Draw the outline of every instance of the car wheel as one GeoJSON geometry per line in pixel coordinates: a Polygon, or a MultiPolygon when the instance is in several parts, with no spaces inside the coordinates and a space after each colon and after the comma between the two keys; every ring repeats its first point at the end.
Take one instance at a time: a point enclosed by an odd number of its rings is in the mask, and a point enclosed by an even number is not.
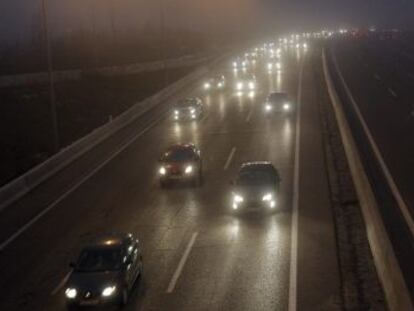
{"type": "Polygon", "coordinates": [[[129,296],[128,291],[126,287],[124,287],[121,293],[120,298],[119,305],[121,308],[125,306],[128,302],[128,300],[129,296]]]}

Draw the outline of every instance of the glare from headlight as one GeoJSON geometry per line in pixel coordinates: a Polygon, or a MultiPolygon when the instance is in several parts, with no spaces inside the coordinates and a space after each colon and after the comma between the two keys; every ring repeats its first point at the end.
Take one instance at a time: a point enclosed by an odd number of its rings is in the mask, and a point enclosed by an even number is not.
{"type": "Polygon", "coordinates": [[[279,62],[277,64],[276,62],[276,67],[279,71],[281,68],[281,63],[279,62]]]}
{"type": "Polygon", "coordinates": [[[194,115],[193,113],[191,116],[192,119],[195,119],[196,117],[195,113],[194,115]]]}
{"type": "Polygon", "coordinates": [[[255,88],[255,86],[254,82],[249,82],[249,89],[251,89],[251,90],[255,88]]]}
{"type": "Polygon", "coordinates": [[[265,194],[262,198],[262,201],[271,201],[273,197],[274,196],[270,193],[265,194]]]}
{"type": "Polygon", "coordinates": [[[190,165],[185,168],[185,173],[187,174],[191,174],[193,170],[193,167],[190,165]]]}
{"type": "Polygon", "coordinates": [[[284,111],[285,110],[289,110],[290,109],[290,105],[287,103],[286,102],[283,106],[284,111]]]}
{"type": "Polygon", "coordinates": [[[236,203],[240,203],[244,201],[244,198],[241,196],[237,194],[235,194],[233,198],[233,201],[236,203]]]}
{"type": "Polygon", "coordinates": [[[177,111],[176,109],[174,112],[175,115],[178,115],[179,113],[178,109],[177,111]]]}
{"type": "Polygon", "coordinates": [[[303,45],[303,49],[304,47],[305,49],[308,47],[307,43],[304,43],[303,45]]]}
{"type": "Polygon", "coordinates": [[[270,204],[270,208],[272,208],[272,209],[276,206],[276,202],[275,201],[271,201],[270,204]]]}
{"type": "Polygon", "coordinates": [[[268,64],[268,68],[270,71],[273,67],[273,64],[271,63],[268,64]]]}
{"type": "Polygon", "coordinates": [[[266,104],[265,109],[267,111],[271,111],[272,109],[272,105],[268,104],[266,104]]]}
{"type": "Polygon", "coordinates": [[[165,175],[166,174],[166,170],[165,167],[161,167],[159,170],[159,174],[161,175],[165,175]]]}
{"type": "Polygon", "coordinates": [[[193,115],[195,113],[195,109],[193,108],[191,108],[190,111],[193,115]]]}
{"type": "Polygon", "coordinates": [[[243,88],[243,83],[242,82],[238,82],[236,86],[237,90],[242,90],[243,88]]]}
{"type": "Polygon", "coordinates": [[[237,62],[233,62],[233,67],[237,67],[238,66],[237,62]]]}
{"type": "Polygon", "coordinates": [[[237,203],[233,203],[232,207],[234,209],[232,210],[237,210],[238,208],[238,204],[237,203]]]}
{"type": "Polygon", "coordinates": [[[223,87],[223,83],[221,82],[219,82],[218,85],[219,88],[222,88],[223,87]]]}
{"type": "Polygon", "coordinates": [[[67,298],[72,299],[76,298],[77,294],[77,290],[74,288],[68,288],[65,290],[65,294],[67,298]]]}
{"type": "Polygon", "coordinates": [[[210,89],[211,85],[209,83],[205,83],[204,86],[204,88],[207,89],[205,90],[210,89]]]}
{"type": "Polygon", "coordinates": [[[116,290],[116,286],[109,286],[105,288],[102,292],[102,296],[104,297],[108,297],[114,294],[115,290],[116,290]]]}

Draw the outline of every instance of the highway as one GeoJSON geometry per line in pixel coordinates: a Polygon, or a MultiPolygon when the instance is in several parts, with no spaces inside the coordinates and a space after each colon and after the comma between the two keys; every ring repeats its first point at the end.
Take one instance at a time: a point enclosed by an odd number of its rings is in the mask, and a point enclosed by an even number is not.
{"type": "MultiPolygon", "coordinates": [[[[0,212],[0,283],[1,293],[0,310],[32,310],[52,311],[65,309],[64,282],[70,270],[68,264],[74,260],[82,246],[99,233],[118,230],[136,234],[144,245],[144,275],[137,285],[125,310],[339,310],[340,284],[334,231],[318,110],[318,81],[314,80],[315,60],[320,58],[320,50],[311,48],[307,51],[285,50],[282,57],[283,68],[280,73],[257,72],[259,89],[253,97],[237,96],[231,88],[220,94],[202,94],[199,80],[193,89],[179,96],[201,96],[206,106],[207,114],[198,122],[174,123],[164,108],[154,109],[133,129],[134,135],[131,143],[77,183],[73,177],[93,163],[102,161],[99,152],[48,181],[20,200],[0,212]],[[282,179],[279,205],[275,213],[248,213],[234,216],[230,208],[230,183],[242,162],[270,160],[279,171],[282,179]],[[160,188],[157,178],[157,160],[165,148],[176,142],[193,142],[202,150],[204,177],[203,186],[196,188],[180,185],[165,189],[160,188]],[[268,93],[276,90],[289,92],[298,109],[289,115],[281,114],[263,115],[263,102],[268,93]]],[[[230,65],[223,62],[217,73],[230,70],[230,65]]]]}

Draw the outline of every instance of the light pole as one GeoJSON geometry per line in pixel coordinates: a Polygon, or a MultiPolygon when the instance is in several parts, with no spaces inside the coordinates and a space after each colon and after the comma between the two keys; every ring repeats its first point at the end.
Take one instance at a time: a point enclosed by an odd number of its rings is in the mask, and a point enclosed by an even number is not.
{"type": "Polygon", "coordinates": [[[46,0],[42,0],[42,25],[47,54],[47,60],[49,83],[49,98],[50,110],[52,126],[52,144],[53,152],[57,152],[59,149],[59,140],[58,125],[56,104],[56,100],[54,82],[53,66],[53,62],[48,25],[47,5],[46,0]]]}
{"type": "Polygon", "coordinates": [[[169,80],[167,64],[166,45],[166,40],[165,9],[165,1],[167,0],[159,0],[160,2],[160,6],[159,10],[160,16],[160,39],[161,53],[161,57],[164,67],[164,82],[167,87],[169,80]]]}

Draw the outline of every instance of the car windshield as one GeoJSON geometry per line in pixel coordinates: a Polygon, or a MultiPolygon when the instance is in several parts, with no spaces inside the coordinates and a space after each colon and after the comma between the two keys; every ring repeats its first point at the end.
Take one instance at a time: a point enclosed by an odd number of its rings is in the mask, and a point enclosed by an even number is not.
{"type": "Polygon", "coordinates": [[[178,162],[189,161],[194,159],[194,153],[192,149],[188,148],[179,148],[181,149],[176,149],[168,151],[165,155],[164,154],[163,160],[169,162],[178,162]]]}
{"type": "Polygon", "coordinates": [[[288,98],[286,94],[276,93],[272,94],[271,94],[269,98],[270,101],[283,101],[288,100],[288,98]]]}
{"type": "Polygon", "coordinates": [[[267,170],[250,170],[248,171],[242,171],[240,172],[236,183],[239,185],[260,185],[271,184],[275,182],[275,175],[271,172],[267,170]]]}
{"type": "Polygon", "coordinates": [[[195,100],[190,99],[186,99],[188,100],[184,100],[179,102],[178,101],[177,108],[184,108],[195,107],[196,105],[196,104],[195,100]]]}
{"type": "Polygon", "coordinates": [[[87,272],[112,271],[119,270],[121,265],[121,248],[97,248],[95,249],[87,249],[82,252],[76,265],[76,271],[87,272]]]}

